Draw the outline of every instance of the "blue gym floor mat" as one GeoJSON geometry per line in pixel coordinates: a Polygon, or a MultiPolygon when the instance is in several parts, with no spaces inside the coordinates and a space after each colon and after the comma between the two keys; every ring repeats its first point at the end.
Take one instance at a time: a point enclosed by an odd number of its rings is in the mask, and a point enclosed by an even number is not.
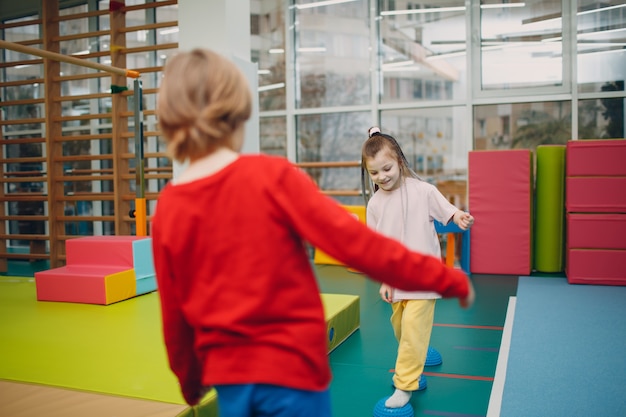
{"type": "Polygon", "coordinates": [[[626,416],[626,294],[626,287],[567,284],[566,278],[520,277],[519,282],[500,416],[511,417],[548,416],[552,417],[599,416],[626,416]]]}

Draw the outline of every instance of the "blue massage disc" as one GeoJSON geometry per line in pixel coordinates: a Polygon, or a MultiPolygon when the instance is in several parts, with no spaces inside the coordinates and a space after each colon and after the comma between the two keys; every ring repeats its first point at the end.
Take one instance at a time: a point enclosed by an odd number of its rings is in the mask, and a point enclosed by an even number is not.
{"type": "Polygon", "coordinates": [[[442,364],[442,357],[440,353],[435,349],[431,347],[429,347],[427,353],[426,361],[425,362],[425,366],[434,366],[442,364]]]}
{"type": "Polygon", "coordinates": [[[398,408],[389,408],[385,406],[385,401],[390,397],[385,397],[377,402],[374,408],[373,413],[373,417],[414,417],[414,412],[412,407],[410,403],[407,403],[404,407],[398,408]]]}

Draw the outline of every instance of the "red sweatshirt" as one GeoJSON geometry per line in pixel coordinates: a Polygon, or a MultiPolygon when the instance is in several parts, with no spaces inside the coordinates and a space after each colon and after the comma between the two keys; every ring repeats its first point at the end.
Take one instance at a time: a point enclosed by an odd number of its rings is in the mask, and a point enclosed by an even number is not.
{"type": "Polygon", "coordinates": [[[316,280],[303,242],[307,241],[333,257],[375,279],[405,290],[433,290],[445,297],[466,297],[469,289],[466,276],[460,271],[446,268],[439,259],[410,252],[396,241],[377,234],[319,191],[310,178],[283,158],[260,155],[244,155],[217,173],[192,182],[166,186],[160,196],[152,225],[153,252],[162,312],[164,336],[171,368],[179,379],[183,394],[189,403],[196,403],[202,385],[256,383],[271,384],[306,390],[326,390],[330,380],[324,313],[316,280]]]}

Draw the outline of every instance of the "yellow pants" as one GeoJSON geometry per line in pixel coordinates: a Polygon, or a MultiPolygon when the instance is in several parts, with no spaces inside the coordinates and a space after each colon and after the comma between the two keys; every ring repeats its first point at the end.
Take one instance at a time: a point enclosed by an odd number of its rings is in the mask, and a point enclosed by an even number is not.
{"type": "Polygon", "coordinates": [[[435,299],[421,299],[419,300],[404,300],[392,303],[392,315],[390,319],[395,336],[399,344],[393,381],[396,388],[406,391],[415,391],[418,387],[418,380],[422,373],[424,368],[434,320],[435,299]]]}

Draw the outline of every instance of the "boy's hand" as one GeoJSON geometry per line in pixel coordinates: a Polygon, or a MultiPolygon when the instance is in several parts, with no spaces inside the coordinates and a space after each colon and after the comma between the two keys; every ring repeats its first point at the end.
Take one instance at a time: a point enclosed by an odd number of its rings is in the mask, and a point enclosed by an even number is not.
{"type": "Polygon", "coordinates": [[[463,298],[459,298],[459,305],[463,308],[465,309],[470,308],[473,304],[475,300],[475,291],[472,282],[468,278],[469,291],[467,297],[463,298]]]}
{"type": "Polygon", "coordinates": [[[454,223],[460,228],[463,230],[467,230],[473,225],[474,221],[474,217],[468,213],[460,210],[454,214],[453,219],[454,223]]]}

